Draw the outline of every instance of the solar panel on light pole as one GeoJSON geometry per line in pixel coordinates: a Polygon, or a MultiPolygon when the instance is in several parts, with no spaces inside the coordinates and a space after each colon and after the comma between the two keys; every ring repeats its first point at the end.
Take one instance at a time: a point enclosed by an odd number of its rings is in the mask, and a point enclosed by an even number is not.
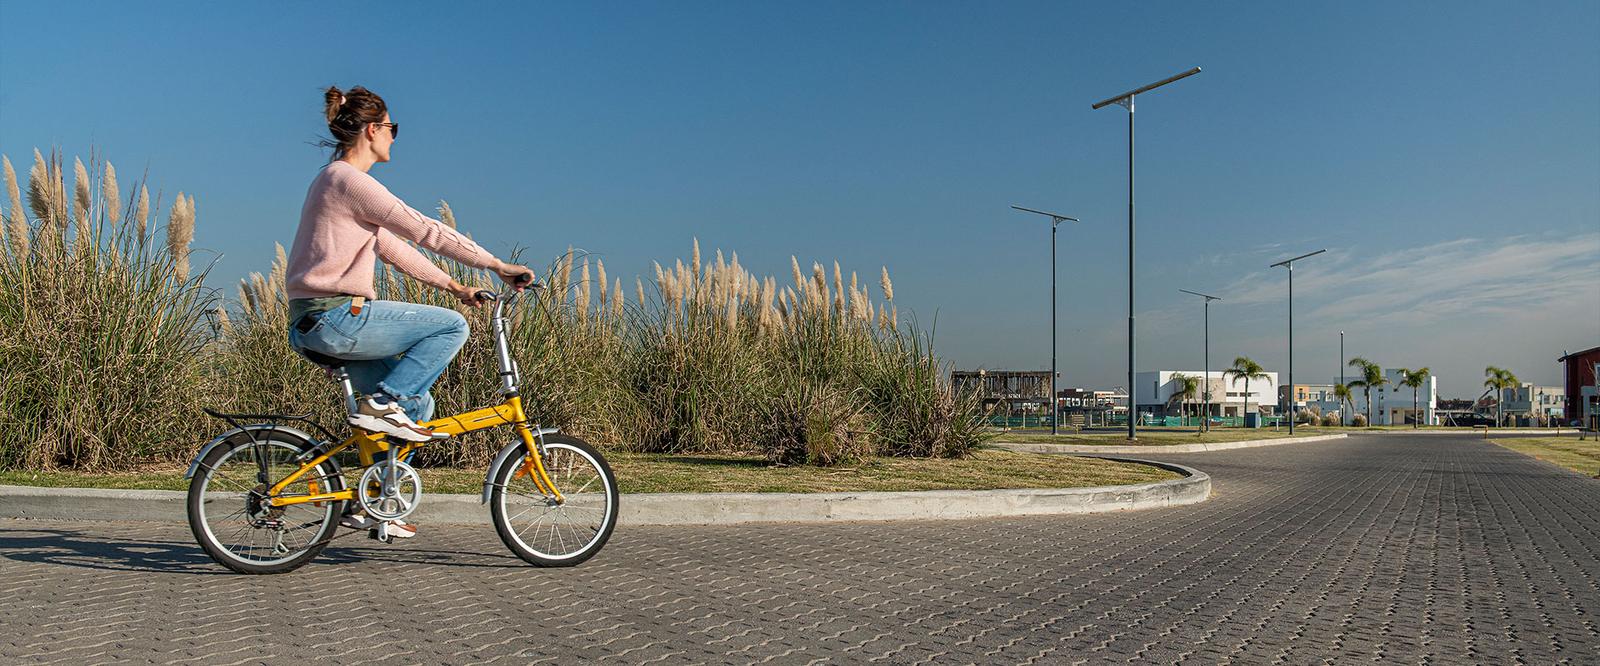
{"type": "MultiPolygon", "coordinates": [[[[1289,334],[1289,358],[1288,381],[1290,388],[1289,410],[1289,434],[1293,435],[1296,415],[1292,413],[1294,405],[1293,356],[1293,262],[1324,253],[1327,249],[1321,249],[1316,251],[1281,261],[1270,265],[1269,267],[1275,267],[1284,266],[1289,272],[1289,314],[1288,318],[1289,334]]],[[[1280,383],[1279,388],[1280,394],[1282,387],[1280,383]]]]}
{"type": "Polygon", "coordinates": [[[1180,292],[1203,297],[1204,301],[1204,366],[1202,382],[1203,406],[1204,414],[1201,426],[1201,432],[1209,431],[1209,420],[1210,416],[1209,405],[1210,386],[1209,381],[1209,303],[1213,300],[1221,300],[1221,298],[1198,292],[1180,288],[1180,292]]]}
{"type": "Polygon", "coordinates": [[[1135,415],[1137,411],[1135,373],[1134,266],[1134,228],[1135,224],[1134,207],[1134,98],[1138,95],[1199,73],[1201,67],[1194,68],[1093,104],[1091,108],[1097,110],[1113,103],[1123,106],[1129,111],[1128,136],[1129,191],[1128,204],[1129,234],[1129,285],[1128,350],[1128,440],[1136,439],[1135,415]]]}
{"type": "Polygon", "coordinates": [[[1057,375],[1056,358],[1057,351],[1056,332],[1056,228],[1063,221],[1079,222],[1077,218],[1060,214],[1013,205],[1012,209],[1045,216],[1052,218],[1051,235],[1051,362],[1050,392],[1048,401],[1052,422],[1052,436],[1059,434],[1058,427],[1059,410],[1056,401],[1056,379],[1057,375]]]}

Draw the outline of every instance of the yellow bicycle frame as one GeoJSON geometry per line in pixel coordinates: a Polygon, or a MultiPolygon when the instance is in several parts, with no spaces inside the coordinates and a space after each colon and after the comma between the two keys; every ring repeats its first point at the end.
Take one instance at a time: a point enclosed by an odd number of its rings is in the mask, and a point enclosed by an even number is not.
{"type": "MultiPolygon", "coordinates": [[[[419,425],[453,436],[503,425],[514,425],[527,450],[523,467],[515,476],[529,474],[540,491],[554,496],[558,502],[564,499],[549,477],[532,430],[528,427],[520,396],[510,396],[504,403],[452,416],[432,420],[419,425]]],[[[389,451],[392,446],[383,435],[358,431],[355,435],[302,465],[295,471],[273,485],[268,492],[268,505],[278,507],[327,501],[351,501],[355,499],[355,488],[332,492],[315,492],[301,495],[279,496],[284,489],[324,462],[352,446],[356,446],[362,467],[372,466],[378,453],[389,451]]],[[[414,451],[435,442],[407,443],[401,444],[392,459],[402,460],[414,451]]]]}

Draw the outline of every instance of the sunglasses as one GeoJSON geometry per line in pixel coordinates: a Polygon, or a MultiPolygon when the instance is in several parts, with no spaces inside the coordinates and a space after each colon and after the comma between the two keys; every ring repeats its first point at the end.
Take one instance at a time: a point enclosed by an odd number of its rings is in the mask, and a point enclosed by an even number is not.
{"type": "Polygon", "coordinates": [[[397,139],[399,131],[399,123],[383,123],[373,123],[374,125],[383,126],[388,126],[391,130],[391,137],[397,139]]]}

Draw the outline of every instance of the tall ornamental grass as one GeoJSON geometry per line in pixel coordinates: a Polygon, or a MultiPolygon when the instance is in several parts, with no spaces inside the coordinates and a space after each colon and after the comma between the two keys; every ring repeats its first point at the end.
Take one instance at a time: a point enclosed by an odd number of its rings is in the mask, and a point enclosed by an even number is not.
{"type": "MultiPolygon", "coordinates": [[[[649,452],[759,452],[778,464],[834,465],[874,455],[961,456],[984,438],[978,396],[954,393],[927,333],[900,319],[887,269],[877,276],[883,302],[874,302],[869,284],[838,265],[813,264],[809,273],[791,258],[792,285],[753,274],[734,256],[703,261],[697,240],[688,261],[655,266],[653,279],[626,284],[597,257],[567,250],[544,270],[545,290],[523,296],[513,312],[511,345],[520,370],[525,407],[533,420],[608,445],[649,452]]],[[[181,462],[223,425],[201,414],[202,406],[247,413],[305,413],[336,430],[345,415],[334,383],[287,345],[286,253],[280,244],[268,271],[242,280],[233,299],[215,298],[188,266],[195,216],[194,199],[178,195],[163,226],[149,224],[154,208],[145,185],[124,202],[110,164],[74,165],[75,181],[67,190],[60,157],[37,154],[27,187],[27,209],[9,159],[5,159],[4,261],[0,268],[0,325],[15,334],[0,337],[0,467],[107,469],[154,461],[181,462]]],[[[486,309],[472,309],[408,276],[383,267],[377,274],[378,297],[457,309],[473,329],[462,352],[432,390],[440,416],[497,403],[499,384],[486,309]]],[[[497,428],[423,451],[425,464],[479,465],[509,440],[510,432],[497,428]]],[[[489,273],[432,255],[458,282],[499,291],[503,286],[489,273]]],[[[452,210],[441,201],[440,218],[454,227],[452,210]]]]}
{"type": "Polygon", "coordinates": [[[153,459],[177,459],[194,446],[195,400],[205,392],[209,297],[203,287],[204,273],[189,274],[188,253],[195,217],[195,201],[181,194],[173,200],[163,234],[149,224],[157,209],[143,183],[138,183],[138,196],[123,199],[112,164],[91,159],[89,167],[74,159],[72,189],[67,189],[63,159],[54,153],[48,159],[35,150],[24,209],[19,181],[9,158],[2,156],[7,205],[4,211],[4,254],[0,258],[0,369],[0,467],[109,469],[153,459]]]}

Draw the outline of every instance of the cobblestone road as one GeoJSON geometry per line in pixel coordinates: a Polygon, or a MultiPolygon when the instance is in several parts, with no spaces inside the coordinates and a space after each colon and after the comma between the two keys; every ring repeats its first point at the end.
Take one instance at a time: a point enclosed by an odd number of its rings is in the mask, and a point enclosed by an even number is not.
{"type": "Polygon", "coordinates": [[[620,530],[602,555],[577,569],[535,570],[510,557],[489,528],[426,527],[423,537],[392,547],[352,537],[338,541],[316,562],[288,576],[250,577],[227,574],[198,551],[183,525],[0,521],[0,662],[269,663],[468,663],[1109,663],[1600,663],[1600,484],[1472,438],[1387,436],[1162,458],[1205,469],[1215,477],[1214,499],[1202,505],[1133,513],[981,521],[620,530]]]}

